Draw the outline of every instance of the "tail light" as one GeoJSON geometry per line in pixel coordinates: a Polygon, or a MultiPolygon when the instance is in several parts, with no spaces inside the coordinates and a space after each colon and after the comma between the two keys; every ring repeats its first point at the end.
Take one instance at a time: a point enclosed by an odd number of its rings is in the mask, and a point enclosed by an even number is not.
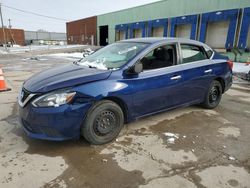
{"type": "Polygon", "coordinates": [[[230,69],[232,70],[233,68],[233,61],[229,60],[227,60],[227,63],[230,69]]]}

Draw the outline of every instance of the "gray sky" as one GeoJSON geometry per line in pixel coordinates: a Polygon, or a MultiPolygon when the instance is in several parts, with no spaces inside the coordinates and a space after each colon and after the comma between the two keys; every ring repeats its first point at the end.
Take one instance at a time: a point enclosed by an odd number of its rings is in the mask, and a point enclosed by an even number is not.
{"type": "MultiPolygon", "coordinates": [[[[127,8],[154,2],[159,0],[107,0],[0,0],[0,2],[4,5],[16,8],[33,12],[44,15],[61,18],[68,20],[74,20],[110,12],[127,8]]],[[[3,17],[5,25],[8,25],[8,19],[11,19],[11,24],[14,28],[18,28],[26,30],[34,30],[43,29],[47,31],[66,32],[66,25],[64,21],[57,20],[40,17],[10,9],[6,7],[2,7],[3,17]]]]}

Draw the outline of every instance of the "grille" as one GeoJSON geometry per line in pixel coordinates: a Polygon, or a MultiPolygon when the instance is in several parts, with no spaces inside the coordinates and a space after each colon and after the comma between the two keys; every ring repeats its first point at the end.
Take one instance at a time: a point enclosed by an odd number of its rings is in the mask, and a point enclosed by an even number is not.
{"type": "Polygon", "coordinates": [[[29,124],[29,123],[24,120],[23,121],[23,126],[29,131],[33,133],[40,134],[42,133],[39,126],[33,126],[29,124]]]}
{"type": "Polygon", "coordinates": [[[61,137],[62,135],[56,130],[50,127],[42,126],[35,125],[31,125],[27,122],[24,119],[23,121],[23,125],[26,129],[32,133],[37,134],[44,134],[50,137],[61,137]]]}
{"type": "Polygon", "coordinates": [[[30,92],[29,92],[23,88],[22,89],[22,95],[21,102],[24,102],[26,99],[30,94],[30,92]]]}
{"type": "Polygon", "coordinates": [[[43,133],[50,137],[61,137],[61,134],[56,130],[52,128],[48,127],[41,127],[43,133]]]}

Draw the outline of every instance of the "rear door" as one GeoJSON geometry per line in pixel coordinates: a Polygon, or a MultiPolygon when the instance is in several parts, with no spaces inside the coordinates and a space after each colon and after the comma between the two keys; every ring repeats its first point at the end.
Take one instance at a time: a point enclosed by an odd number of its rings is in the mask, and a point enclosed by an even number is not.
{"type": "Polygon", "coordinates": [[[203,47],[198,45],[180,43],[181,60],[181,64],[183,72],[183,86],[184,94],[182,99],[184,104],[185,103],[195,103],[202,102],[204,99],[207,89],[209,86],[211,82],[212,72],[213,71],[211,67],[211,61],[208,57],[203,47]]]}

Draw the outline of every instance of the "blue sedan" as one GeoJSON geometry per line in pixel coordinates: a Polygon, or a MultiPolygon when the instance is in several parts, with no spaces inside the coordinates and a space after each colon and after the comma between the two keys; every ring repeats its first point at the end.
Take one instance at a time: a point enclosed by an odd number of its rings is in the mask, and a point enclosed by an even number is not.
{"type": "Polygon", "coordinates": [[[63,140],[83,137],[92,144],[103,144],[111,141],[117,137],[124,124],[138,118],[175,108],[197,104],[209,109],[215,108],[219,103],[224,92],[229,89],[232,83],[232,62],[225,57],[220,55],[205,44],[193,40],[173,38],[141,38],[121,41],[111,44],[76,62],[44,71],[33,76],[24,82],[18,98],[19,108],[19,120],[26,133],[33,138],[52,140],[63,140]]]}

